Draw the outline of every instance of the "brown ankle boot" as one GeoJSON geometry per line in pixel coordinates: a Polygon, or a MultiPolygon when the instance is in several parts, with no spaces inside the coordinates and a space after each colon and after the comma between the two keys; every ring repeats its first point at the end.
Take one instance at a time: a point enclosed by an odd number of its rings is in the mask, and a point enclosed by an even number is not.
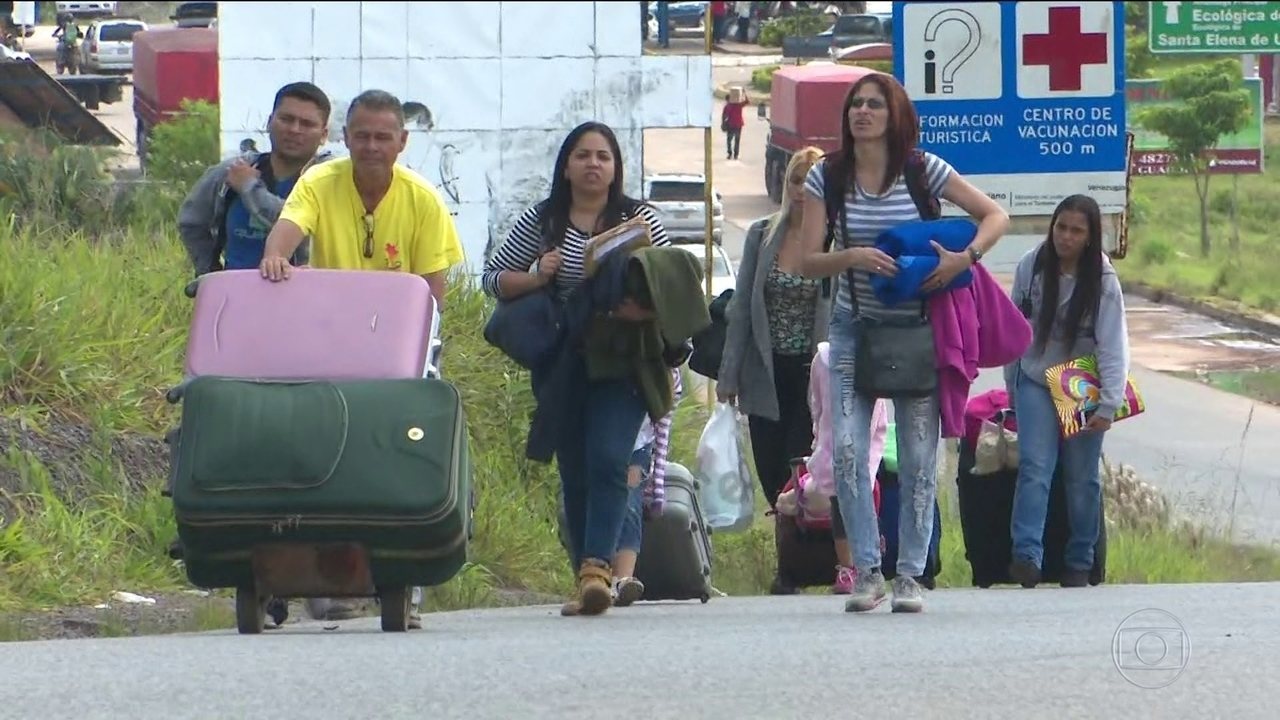
{"type": "Polygon", "coordinates": [[[575,590],[575,596],[563,604],[560,613],[562,616],[569,617],[580,615],[582,607],[581,603],[577,596],[577,592],[575,590]]]}
{"type": "Polygon", "coordinates": [[[578,614],[589,615],[598,615],[603,613],[612,605],[612,595],[611,588],[612,572],[608,564],[598,560],[589,559],[584,561],[579,572],[577,597],[578,607],[578,614]]]}

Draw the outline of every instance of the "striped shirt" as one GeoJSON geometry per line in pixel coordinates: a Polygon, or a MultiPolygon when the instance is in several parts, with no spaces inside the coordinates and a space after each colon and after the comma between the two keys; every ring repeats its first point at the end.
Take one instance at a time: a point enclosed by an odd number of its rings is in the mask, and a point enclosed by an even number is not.
{"type": "MultiPolygon", "coordinates": [[[[845,203],[848,247],[872,247],[880,233],[901,223],[920,220],[920,215],[903,179],[899,178],[896,184],[884,195],[871,195],[856,185],[847,192],[845,203]]],[[[878,300],[871,289],[869,273],[854,269],[853,273],[857,291],[857,300],[861,314],[874,318],[900,320],[919,317],[924,301],[901,303],[890,308],[878,300]]],[[[924,152],[925,166],[924,178],[930,193],[939,199],[943,189],[954,171],[945,160],[929,152],[924,152]]],[[[818,206],[822,208],[824,187],[824,160],[815,163],[808,173],[805,185],[810,194],[816,197],[818,206]]],[[[834,281],[839,287],[836,297],[836,310],[850,312],[852,307],[844,272],[834,281]]],[[[837,231],[832,250],[840,249],[844,241],[841,234],[837,231]]]]}
{"type": "MultiPolygon", "coordinates": [[[[675,412],[674,408],[655,425],[653,461],[652,473],[644,491],[644,502],[652,514],[656,515],[660,514],[665,500],[665,488],[664,484],[670,443],[670,432],[675,412]]],[[[683,393],[681,368],[673,368],[673,393],[676,404],[680,402],[683,393]]],[[[644,423],[650,423],[649,419],[646,415],[644,423]]]]}
{"type": "MultiPolygon", "coordinates": [[[[503,271],[528,272],[542,252],[541,214],[536,204],[524,211],[510,230],[505,241],[486,263],[481,281],[483,290],[492,297],[499,297],[499,276],[503,271]]],[[[563,301],[584,279],[584,252],[591,235],[569,225],[566,230],[564,243],[561,248],[562,256],[561,264],[554,280],[557,294],[563,301]]],[[[649,224],[651,241],[654,246],[670,245],[665,228],[651,207],[641,204],[636,213],[649,224]]]]}

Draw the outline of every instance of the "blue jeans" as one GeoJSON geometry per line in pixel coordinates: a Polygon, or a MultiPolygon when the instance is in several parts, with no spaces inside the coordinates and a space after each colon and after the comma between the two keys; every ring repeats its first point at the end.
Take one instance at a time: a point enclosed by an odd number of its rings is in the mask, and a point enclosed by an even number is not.
{"type": "Polygon", "coordinates": [[[580,567],[584,559],[596,559],[611,565],[628,501],[627,471],[633,449],[647,406],[636,384],[631,379],[589,381],[582,362],[572,407],[565,408],[564,423],[559,431],[557,458],[572,558],[575,567],[580,567]]]}
{"type": "Polygon", "coordinates": [[[1069,530],[1069,539],[1065,549],[1065,565],[1069,570],[1090,571],[1094,562],[1094,551],[1100,528],[1100,510],[1102,490],[1099,470],[1104,433],[1081,433],[1066,441],[1061,441],[1059,421],[1048,389],[1018,370],[1014,389],[1014,405],[1018,426],[1019,469],[1014,498],[1011,531],[1014,558],[1029,561],[1037,567],[1043,567],[1043,537],[1051,485],[1056,467],[1061,461],[1069,530]]]}
{"type": "Polygon", "coordinates": [[[641,479],[637,486],[630,488],[625,512],[616,547],[617,552],[629,550],[638,553],[641,547],[642,539],[644,491],[650,477],[650,469],[652,454],[652,444],[633,451],[630,464],[641,468],[641,479]]]}
{"type": "MultiPolygon", "coordinates": [[[[859,573],[881,567],[879,521],[875,510],[872,486],[874,474],[869,455],[872,415],[876,398],[857,394],[854,387],[855,327],[850,310],[838,310],[833,314],[829,332],[830,354],[830,409],[834,441],[834,468],[839,509],[850,543],[854,563],[859,573]]],[[[936,394],[921,398],[893,398],[896,424],[900,488],[897,574],[916,578],[924,574],[929,544],[933,531],[937,481],[937,453],[940,437],[940,410],[936,394]]]]}

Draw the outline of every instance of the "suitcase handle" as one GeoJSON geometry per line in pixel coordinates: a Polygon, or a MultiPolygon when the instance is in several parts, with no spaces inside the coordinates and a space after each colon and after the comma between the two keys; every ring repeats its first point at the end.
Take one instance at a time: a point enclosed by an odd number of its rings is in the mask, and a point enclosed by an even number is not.
{"type": "Polygon", "coordinates": [[[167,391],[165,397],[168,403],[173,404],[178,404],[181,400],[184,393],[187,387],[191,382],[193,378],[186,378],[177,385],[167,391]]]}

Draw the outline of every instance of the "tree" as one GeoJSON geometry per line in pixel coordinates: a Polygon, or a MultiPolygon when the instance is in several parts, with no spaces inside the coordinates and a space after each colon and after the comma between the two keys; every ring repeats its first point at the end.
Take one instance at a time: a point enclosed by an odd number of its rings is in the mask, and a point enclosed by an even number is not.
{"type": "Polygon", "coordinates": [[[1240,62],[1233,59],[1224,59],[1210,63],[1188,66],[1175,72],[1161,83],[1161,89],[1175,104],[1156,106],[1140,112],[1136,119],[1143,128],[1167,137],[1174,169],[1192,174],[1200,204],[1200,234],[1201,256],[1208,257],[1211,249],[1208,224],[1209,159],[1206,152],[1214,149],[1222,136],[1240,132],[1249,120],[1251,113],[1250,95],[1242,86],[1242,71],[1240,62]]]}
{"type": "Polygon", "coordinates": [[[1125,73],[1127,78],[1134,79],[1149,78],[1156,62],[1155,55],[1149,51],[1147,32],[1137,30],[1130,26],[1125,27],[1125,38],[1125,73]]]}
{"type": "Polygon", "coordinates": [[[1144,2],[1124,2],[1125,22],[1127,27],[1145,35],[1148,30],[1148,15],[1150,3],[1144,2]]]}

